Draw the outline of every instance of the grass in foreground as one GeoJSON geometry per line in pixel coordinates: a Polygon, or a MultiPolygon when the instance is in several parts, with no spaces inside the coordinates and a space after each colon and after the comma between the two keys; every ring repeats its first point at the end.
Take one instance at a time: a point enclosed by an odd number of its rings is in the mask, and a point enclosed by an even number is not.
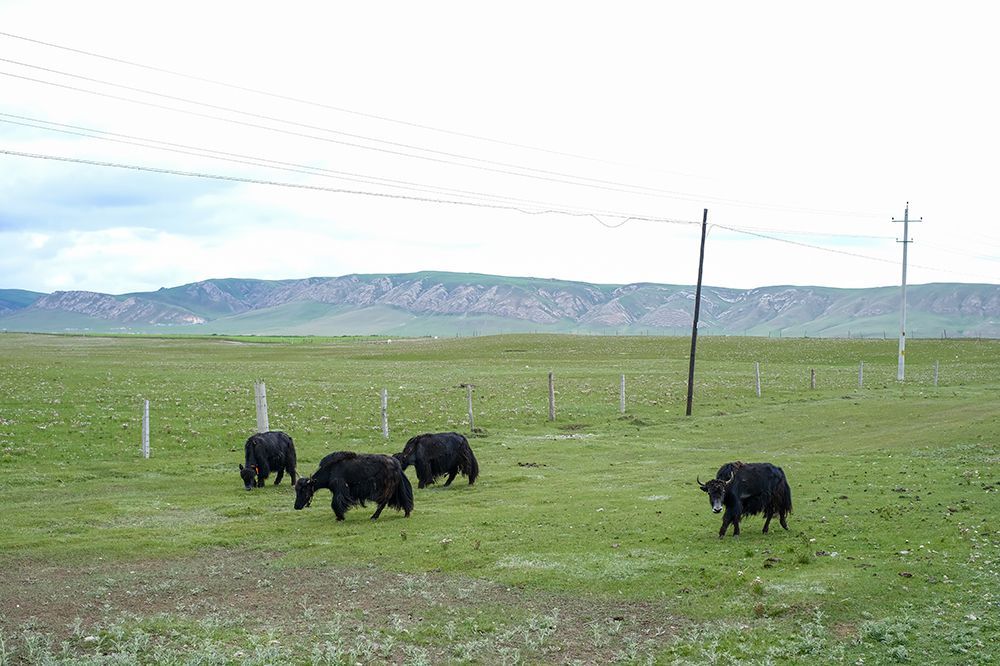
{"type": "Polygon", "coordinates": [[[700,345],[695,416],[683,417],[687,344],[677,339],[522,336],[454,340],[246,342],[2,335],[0,341],[0,499],[5,508],[0,560],[8,572],[0,585],[0,663],[143,661],[163,663],[384,663],[652,662],[682,663],[989,663],[997,657],[998,495],[1000,376],[996,342],[911,341],[907,384],[895,384],[895,344],[878,341],[711,339],[700,345]],[[469,438],[484,470],[478,484],[416,491],[416,512],[408,521],[389,509],[373,524],[361,508],[336,525],[324,494],[308,510],[295,513],[288,484],[245,493],[235,472],[254,422],[252,382],[266,379],[272,427],[293,434],[305,475],[332,449],[393,453],[418,431],[467,430],[464,383],[473,383],[477,436],[469,438]],[[785,469],[794,490],[790,530],[761,535],[759,519],[748,521],[740,538],[717,539],[718,521],[693,482],[733,459],[774,461],[785,469]],[[139,456],[139,405],[151,399],[153,458],[139,456]],[[381,438],[378,393],[389,389],[391,440],[381,438]],[[548,422],[547,372],[557,376],[557,419],[548,422]],[[618,413],[619,375],[627,378],[628,409],[618,413]],[[761,362],[764,397],[754,395],[753,363],[761,362]],[[866,386],[857,388],[858,364],[864,359],[866,386]],[[809,389],[809,370],[816,368],[817,390],[809,389]],[[939,386],[930,378],[938,361],[939,386]]]}

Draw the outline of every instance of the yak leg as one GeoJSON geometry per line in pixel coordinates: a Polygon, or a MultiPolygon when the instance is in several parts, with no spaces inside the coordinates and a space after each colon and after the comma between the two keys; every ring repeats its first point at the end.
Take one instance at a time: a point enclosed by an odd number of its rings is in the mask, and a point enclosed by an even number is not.
{"type": "Polygon", "coordinates": [[[769,524],[772,520],[774,513],[772,509],[768,509],[765,514],[765,520],[763,528],[763,533],[768,533],[769,528],[769,524]]]}
{"type": "Polygon", "coordinates": [[[331,503],[331,507],[334,512],[336,516],[337,521],[345,521],[345,514],[342,509],[338,505],[337,498],[335,495],[331,503]]]}
{"type": "Polygon", "coordinates": [[[727,527],[730,522],[733,526],[733,537],[739,536],[740,532],[740,526],[741,512],[730,507],[728,507],[724,515],[724,526],[720,537],[724,535],[726,526],[727,527]]]}
{"type": "Polygon", "coordinates": [[[785,530],[789,530],[786,520],[786,515],[784,511],[782,511],[779,515],[780,524],[785,530]]]}
{"type": "Polygon", "coordinates": [[[450,472],[447,480],[444,485],[446,487],[450,485],[458,474],[458,468],[456,465],[450,472]]]}
{"type": "Polygon", "coordinates": [[[719,532],[719,539],[723,538],[731,522],[728,512],[723,518],[722,526],[719,532]]]}
{"type": "Polygon", "coordinates": [[[420,489],[424,488],[428,485],[433,483],[434,479],[431,465],[425,461],[418,461],[415,466],[417,471],[418,481],[418,488],[420,489]]]}
{"type": "Polygon", "coordinates": [[[380,502],[374,514],[369,518],[374,521],[374,520],[378,519],[382,511],[386,505],[386,502],[380,502]]]}
{"type": "Polygon", "coordinates": [[[274,479],[274,485],[278,485],[282,478],[283,478],[284,473],[284,469],[285,468],[281,467],[277,470],[275,481],[274,479]]]}

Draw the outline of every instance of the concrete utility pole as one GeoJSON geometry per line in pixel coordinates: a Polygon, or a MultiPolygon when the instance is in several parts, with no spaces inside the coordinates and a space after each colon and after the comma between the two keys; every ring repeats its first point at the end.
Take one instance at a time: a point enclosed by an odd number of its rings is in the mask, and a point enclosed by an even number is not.
{"type": "MultiPolygon", "coordinates": [[[[902,276],[901,310],[897,380],[902,382],[905,378],[905,352],[906,308],[906,287],[907,265],[907,245],[913,241],[909,239],[908,233],[909,213],[909,202],[907,202],[903,218],[904,229],[903,240],[898,242],[903,243],[902,276]]],[[[894,218],[892,222],[901,222],[894,218]]]]}

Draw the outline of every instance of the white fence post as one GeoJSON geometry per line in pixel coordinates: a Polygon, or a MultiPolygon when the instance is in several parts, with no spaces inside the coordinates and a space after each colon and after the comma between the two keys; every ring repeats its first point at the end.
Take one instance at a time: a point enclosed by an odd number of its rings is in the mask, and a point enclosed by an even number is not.
{"type": "Polygon", "coordinates": [[[756,395],[759,399],[761,396],[761,385],[760,370],[760,366],[759,362],[755,362],[755,367],[756,391],[756,395]]]}
{"type": "Polygon", "coordinates": [[[142,428],[142,445],[141,443],[143,457],[147,460],[150,456],[150,439],[149,416],[149,400],[144,400],[142,428]]]}
{"type": "Polygon", "coordinates": [[[474,419],[473,408],[472,395],[473,385],[466,383],[467,393],[467,401],[468,411],[469,427],[471,433],[474,429],[474,419]]]}
{"type": "Polygon", "coordinates": [[[381,392],[381,406],[382,428],[383,438],[389,439],[388,405],[388,394],[387,389],[383,388],[381,392]]]}
{"type": "Polygon", "coordinates": [[[266,387],[263,381],[254,383],[255,395],[257,430],[258,433],[268,432],[270,430],[269,425],[266,392],[266,387]]]}
{"type": "Polygon", "coordinates": [[[549,403],[549,421],[555,421],[555,403],[554,380],[554,373],[550,372],[548,375],[549,403]]]}
{"type": "Polygon", "coordinates": [[[858,384],[859,389],[863,389],[864,379],[864,363],[862,360],[859,367],[858,384]]]}

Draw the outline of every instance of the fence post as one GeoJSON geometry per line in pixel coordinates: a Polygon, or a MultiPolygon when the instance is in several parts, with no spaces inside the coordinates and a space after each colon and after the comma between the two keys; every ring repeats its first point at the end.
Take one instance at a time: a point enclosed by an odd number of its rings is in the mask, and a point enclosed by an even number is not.
{"type": "Polygon", "coordinates": [[[142,428],[142,445],[141,443],[143,457],[147,460],[150,456],[150,442],[149,413],[149,400],[144,400],[142,428]]]}
{"type": "Polygon", "coordinates": [[[626,379],[625,374],[622,374],[620,380],[620,402],[619,409],[621,414],[624,414],[626,410],[626,379]]]}
{"type": "Polygon", "coordinates": [[[760,370],[760,366],[759,362],[756,362],[755,365],[756,389],[756,395],[759,399],[761,396],[761,385],[760,370]]]}
{"type": "Polygon", "coordinates": [[[816,387],[816,370],[811,368],[810,373],[810,383],[811,389],[815,389],[816,387]]]}
{"type": "Polygon", "coordinates": [[[387,389],[383,388],[381,392],[381,409],[382,429],[383,437],[387,439],[389,438],[388,409],[388,394],[387,389]]]}
{"type": "Polygon", "coordinates": [[[555,421],[555,404],[554,381],[554,373],[550,372],[548,376],[549,404],[549,421],[555,421]]]}
{"type": "Polygon", "coordinates": [[[860,363],[859,370],[858,383],[859,389],[863,389],[864,366],[864,362],[862,360],[860,363]]]}
{"type": "Polygon", "coordinates": [[[266,387],[263,381],[254,383],[255,395],[256,414],[257,426],[257,432],[262,433],[270,430],[269,426],[266,393],[266,387]]]}
{"type": "Polygon", "coordinates": [[[473,407],[472,396],[473,384],[466,384],[467,392],[467,402],[468,410],[469,426],[470,432],[474,430],[474,420],[473,407]]]}
{"type": "Polygon", "coordinates": [[[935,387],[939,386],[938,385],[939,371],[939,361],[935,361],[933,381],[935,387]]]}

